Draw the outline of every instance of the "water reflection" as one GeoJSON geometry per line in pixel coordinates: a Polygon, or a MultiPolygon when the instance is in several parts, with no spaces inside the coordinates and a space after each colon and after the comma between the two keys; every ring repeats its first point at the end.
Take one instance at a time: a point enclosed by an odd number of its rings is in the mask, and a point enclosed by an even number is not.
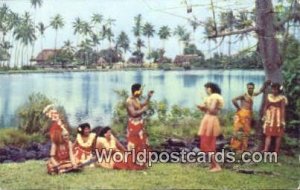
{"type": "MultiPolygon", "coordinates": [[[[71,125],[75,126],[79,123],[84,122],[90,122],[93,126],[110,123],[114,107],[118,101],[118,97],[114,92],[115,89],[126,89],[129,93],[131,84],[138,82],[146,85],[146,91],[151,89],[155,90],[154,100],[166,101],[169,106],[176,104],[187,107],[194,108],[196,104],[200,103],[205,95],[204,88],[204,84],[209,81],[218,83],[222,89],[222,93],[226,102],[226,109],[232,109],[231,100],[232,98],[241,94],[246,90],[246,84],[251,81],[255,83],[258,91],[264,80],[264,75],[262,71],[244,71],[240,70],[230,71],[208,71],[199,70],[195,71],[121,71],[99,72],[61,73],[37,74],[26,74],[0,75],[0,127],[7,126],[13,126],[16,120],[15,114],[18,107],[26,102],[29,95],[34,92],[39,92],[44,94],[48,97],[55,100],[56,103],[64,106],[68,114],[71,125]]],[[[261,97],[257,97],[253,108],[257,109],[261,101],[261,97]]]]}

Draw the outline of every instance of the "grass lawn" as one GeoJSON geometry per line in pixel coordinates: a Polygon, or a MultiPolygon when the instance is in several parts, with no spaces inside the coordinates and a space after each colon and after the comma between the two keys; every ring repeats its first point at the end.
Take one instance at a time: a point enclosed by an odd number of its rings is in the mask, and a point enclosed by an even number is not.
{"type": "Polygon", "coordinates": [[[28,161],[24,163],[16,163],[0,164],[0,189],[98,189],[102,188],[107,189],[193,189],[247,189],[295,189],[299,186],[300,180],[300,164],[298,158],[286,157],[281,157],[278,163],[261,163],[253,165],[239,165],[240,168],[251,169],[258,171],[272,172],[274,175],[266,174],[243,174],[232,170],[226,169],[218,173],[209,173],[204,165],[196,164],[178,164],[164,163],[155,164],[146,171],[120,171],[97,168],[88,168],[80,173],[72,173],[55,176],[51,176],[46,173],[45,161],[28,161]]]}

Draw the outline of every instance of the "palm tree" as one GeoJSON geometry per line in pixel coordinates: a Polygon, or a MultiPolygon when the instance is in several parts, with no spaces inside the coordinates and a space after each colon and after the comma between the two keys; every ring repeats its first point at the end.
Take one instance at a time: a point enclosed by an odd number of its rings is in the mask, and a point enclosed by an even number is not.
{"type": "MultiPolygon", "coordinates": [[[[21,23],[15,28],[14,33],[15,39],[20,41],[23,45],[22,52],[22,60],[21,64],[23,67],[23,63],[24,49],[25,47],[28,48],[28,45],[33,44],[34,40],[36,40],[35,31],[33,23],[29,15],[29,18],[27,13],[27,11],[21,19],[21,23]]],[[[28,50],[27,52],[27,62],[28,60],[28,50]]]]}
{"type": "Polygon", "coordinates": [[[150,42],[150,38],[154,36],[155,32],[154,26],[150,23],[148,21],[143,27],[143,35],[147,37],[148,41],[148,55],[150,55],[151,51],[150,42]]]}
{"type": "Polygon", "coordinates": [[[192,28],[193,32],[193,38],[195,44],[196,42],[196,34],[195,34],[197,29],[200,25],[198,21],[197,22],[196,18],[189,20],[189,23],[192,28]]]}
{"type": "MultiPolygon", "coordinates": [[[[36,17],[37,7],[41,8],[40,7],[42,6],[43,0],[30,0],[31,4],[35,10],[35,13],[33,22],[34,28],[36,28],[36,24],[35,23],[36,17]]],[[[32,55],[33,57],[35,43],[33,43],[32,48],[32,55]]]]}
{"type": "Polygon", "coordinates": [[[141,38],[142,30],[142,16],[143,15],[139,14],[138,15],[134,17],[134,22],[135,24],[133,28],[133,33],[136,38],[136,46],[138,51],[141,51],[141,47],[144,47],[142,46],[138,45],[142,43],[139,42],[143,41],[139,38],[141,38]]]}
{"type": "Polygon", "coordinates": [[[103,15],[96,13],[94,13],[92,17],[92,23],[96,25],[97,24],[101,24],[103,20],[103,15]]]}
{"type": "MultiPolygon", "coordinates": [[[[221,27],[220,31],[227,31],[232,32],[234,28],[234,26],[236,22],[236,20],[233,14],[233,11],[227,11],[229,12],[225,12],[221,13],[221,19],[220,17],[221,23],[221,27]]],[[[228,48],[228,55],[231,56],[231,35],[229,35],[228,48]]]]}
{"type": "Polygon", "coordinates": [[[43,49],[43,40],[45,36],[44,34],[46,30],[46,26],[44,25],[45,24],[41,22],[40,21],[36,27],[38,31],[41,38],[40,41],[41,39],[41,52],[43,49]]]}
{"type": "MultiPolygon", "coordinates": [[[[92,50],[92,41],[90,39],[86,39],[82,41],[79,46],[80,47],[80,51],[84,54],[84,62],[86,66],[87,66],[89,58],[89,52],[93,51],[92,50]]],[[[82,55],[81,53],[81,57],[82,59],[82,55]]]]}
{"type": "MultiPolygon", "coordinates": [[[[63,28],[64,24],[64,23],[63,19],[61,15],[58,14],[52,18],[50,22],[50,26],[54,29],[55,29],[55,42],[54,47],[55,51],[56,51],[57,43],[57,37],[58,29],[63,28]]],[[[55,54],[54,64],[56,64],[56,53],[55,54]]]]}
{"type": "Polygon", "coordinates": [[[163,43],[161,44],[163,44],[162,47],[163,45],[162,49],[165,49],[165,43],[167,39],[171,36],[171,29],[167,26],[162,26],[159,30],[158,34],[160,39],[161,39],[163,43]]]}
{"type": "Polygon", "coordinates": [[[112,45],[114,34],[112,30],[112,26],[113,26],[115,21],[117,20],[109,18],[108,18],[102,28],[102,38],[104,39],[106,38],[108,40],[109,44],[109,48],[112,48],[112,45]]]}
{"type": "Polygon", "coordinates": [[[173,34],[176,36],[177,36],[178,40],[178,43],[181,50],[180,50],[181,52],[180,52],[182,55],[181,41],[182,40],[184,35],[185,35],[186,29],[185,30],[184,26],[182,26],[178,25],[174,30],[173,34]]]}
{"type": "Polygon", "coordinates": [[[111,29],[112,28],[106,28],[104,25],[102,33],[102,38],[104,39],[106,38],[108,40],[109,44],[109,48],[113,47],[112,46],[113,39],[114,35],[111,29]]]}
{"type": "Polygon", "coordinates": [[[141,48],[144,47],[145,47],[144,41],[143,40],[139,38],[135,44],[136,47],[138,52],[141,52],[141,48]]]}
{"type": "Polygon", "coordinates": [[[77,45],[78,47],[78,42],[80,41],[79,37],[80,38],[79,34],[80,36],[82,28],[82,23],[83,23],[81,19],[78,17],[74,19],[76,20],[73,22],[74,34],[77,35],[77,45]]]}
{"type": "Polygon", "coordinates": [[[64,40],[64,44],[62,48],[62,49],[67,52],[72,53],[72,54],[75,53],[76,49],[72,44],[73,43],[69,40],[65,41],[64,40]]]}
{"type": "MultiPolygon", "coordinates": [[[[3,4],[1,8],[0,6],[0,36],[2,37],[0,41],[0,43],[4,44],[7,42],[6,37],[13,29],[16,25],[17,27],[17,21],[19,20],[18,15],[9,9],[6,4],[3,4]]],[[[12,45],[15,42],[12,38],[11,40],[9,40],[12,45]]],[[[9,66],[10,62],[10,58],[7,62],[7,66],[9,66]]],[[[10,48],[7,50],[8,51],[10,48]]],[[[11,54],[10,52],[9,54],[11,54]]]]}
{"type": "Polygon", "coordinates": [[[117,47],[119,47],[123,49],[123,53],[125,53],[126,55],[126,53],[129,49],[129,45],[130,43],[128,35],[123,31],[119,34],[119,35],[117,39],[116,46],[117,47]]]}
{"type": "MultiPolygon", "coordinates": [[[[205,37],[206,36],[210,36],[215,35],[217,31],[216,30],[215,23],[214,25],[214,21],[210,16],[210,19],[209,17],[205,23],[204,30],[205,37]]],[[[208,44],[209,54],[211,58],[212,56],[211,52],[212,53],[210,50],[211,48],[210,49],[210,44],[211,40],[215,41],[216,43],[216,39],[214,38],[206,38],[204,41],[208,40],[208,44]]]]}

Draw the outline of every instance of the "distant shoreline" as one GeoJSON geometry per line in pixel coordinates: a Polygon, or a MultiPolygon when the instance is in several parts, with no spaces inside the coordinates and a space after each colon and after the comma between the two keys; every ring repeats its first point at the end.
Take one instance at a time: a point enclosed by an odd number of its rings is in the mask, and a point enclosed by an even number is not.
{"type": "Polygon", "coordinates": [[[99,72],[118,71],[132,71],[145,70],[160,71],[158,70],[165,71],[187,71],[192,70],[190,71],[197,70],[244,70],[259,71],[263,71],[263,69],[253,68],[246,68],[248,69],[242,68],[230,68],[226,69],[212,68],[206,68],[200,67],[189,69],[187,69],[187,70],[181,67],[173,67],[175,68],[165,69],[167,70],[156,68],[136,68],[108,69],[85,69],[79,70],[81,69],[76,70],[72,69],[51,69],[31,70],[16,70],[0,71],[0,75],[11,74],[26,74],[45,73],[56,73],[83,72],[99,72]]]}

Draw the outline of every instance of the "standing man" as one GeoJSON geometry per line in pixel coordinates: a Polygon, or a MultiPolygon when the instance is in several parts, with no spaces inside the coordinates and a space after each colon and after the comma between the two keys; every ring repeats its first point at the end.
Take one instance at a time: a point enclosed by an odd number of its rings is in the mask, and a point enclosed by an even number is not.
{"type": "Polygon", "coordinates": [[[237,111],[234,118],[234,125],[233,131],[234,135],[231,140],[231,148],[238,151],[243,151],[247,150],[248,146],[248,139],[250,134],[251,128],[253,100],[254,97],[257,96],[262,93],[270,82],[271,81],[266,81],[262,87],[259,91],[260,92],[254,92],[255,87],[254,83],[251,82],[247,84],[247,92],[244,94],[233,99],[232,102],[235,107],[236,107],[237,111]]]}
{"type": "MultiPolygon", "coordinates": [[[[149,145],[148,144],[148,137],[144,128],[144,122],[142,116],[142,114],[148,110],[148,106],[150,99],[155,91],[151,91],[148,93],[146,101],[143,103],[140,102],[140,98],[142,94],[142,91],[141,84],[136,83],[131,86],[131,90],[132,94],[127,100],[126,102],[126,106],[128,115],[127,136],[127,147],[128,151],[135,150],[136,155],[138,152],[142,152],[145,150],[147,151],[149,145]]],[[[146,163],[137,163],[135,164],[139,165],[144,168],[146,165],[146,163]]]]}

